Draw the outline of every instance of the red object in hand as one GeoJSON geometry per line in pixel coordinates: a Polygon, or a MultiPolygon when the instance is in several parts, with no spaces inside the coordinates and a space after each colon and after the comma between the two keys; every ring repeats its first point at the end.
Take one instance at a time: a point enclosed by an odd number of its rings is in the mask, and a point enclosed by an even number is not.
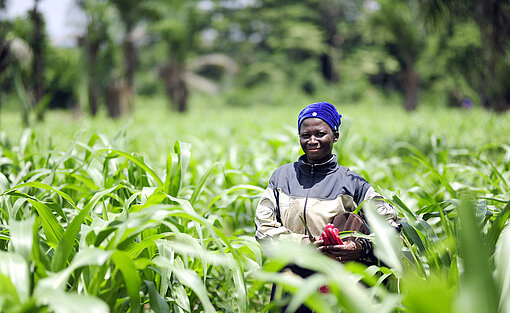
{"type": "Polygon", "coordinates": [[[325,240],[324,241],[325,245],[343,245],[343,242],[339,236],[339,231],[333,224],[329,223],[330,224],[327,224],[324,231],[319,239],[325,240]]]}

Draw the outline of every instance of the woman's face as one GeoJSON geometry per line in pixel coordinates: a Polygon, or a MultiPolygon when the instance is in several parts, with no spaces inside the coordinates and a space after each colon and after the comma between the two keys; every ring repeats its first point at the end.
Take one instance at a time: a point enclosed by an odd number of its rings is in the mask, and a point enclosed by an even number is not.
{"type": "Polygon", "coordinates": [[[310,163],[321,163],[329,160],[332,154],[333,144],[338,141],[339,136],[338,132],[334,132],[326,122],[319,118],[306,118],[301,124],[299,136],[300,138],[300,144],[307,158],[310,163]]]}

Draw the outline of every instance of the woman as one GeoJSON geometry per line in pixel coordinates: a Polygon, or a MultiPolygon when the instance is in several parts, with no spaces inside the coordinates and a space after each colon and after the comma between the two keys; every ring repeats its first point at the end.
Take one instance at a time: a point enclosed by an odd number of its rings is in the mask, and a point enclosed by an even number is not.
{"type": "MultiPolygon", "coordinates": [[[[391,226],[398,228],[398,218],[390,205],[382,200],[382,198],[366,180],[356,173],[338,164],[336,155],[332,154],[333,146],[339,139],[339,127],[341,123],[341,116],[332,104],[325,102],[319,102],[308,105],[298,115],[298,129],[300,144],[304,153],[296,162],[283,165],[273,173],[256,209],[255,221],[257,229],[256,239],[269,239],[276,238],[301,242],[313,241],[320,251],[343,262],[350,261],[368,261],[373,258],[371,244],[369,240],[352,237],[346,238],[343,245],[326,245],[319,237],[327,224],[341,220],[344,225],[347,219],[351,225],[352,219],[347,213],[355,211],[358,204],[367,200],[374,201],[380,214],[386,217],[391,226]]],[[[292,271],[304,277],[312,273],[306,270],[291,266],[292,271]]],[[[340,225],[334,224],[344,230],[352,230],[340,225]]],[[[359,227],[366,227],[360,218],[359,227]]]]}

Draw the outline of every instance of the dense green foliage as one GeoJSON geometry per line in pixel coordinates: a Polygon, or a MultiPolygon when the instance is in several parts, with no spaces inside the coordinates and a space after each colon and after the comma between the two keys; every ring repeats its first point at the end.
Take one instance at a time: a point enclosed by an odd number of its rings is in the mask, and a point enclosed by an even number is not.
{"type": "Polygon", "coordinates": [[[111,118],[132,113],[135,96],[166,96],[167,102],[161,104],[181,112],[188,110],[190,97],[198,92],[227,95],[231,105],[257,105],[258,101],[245,95],[253,89],[287,89],[292,86],[294,92],[313,97],[323,94],[324,89],[332,89],[349,101],[364,101],[367,90],[380,93],[395,100],[411,111],[432,97],[444,106],[477,106],[502,112],[510,108],[509,52],[510,46],[510,7],[505,1],[381,0],[360,1],[346,0],[282,0],[224,1],[212,0],[166,1],[74,0],[70,12],[81,17],[81,27],[73,45],[66,47],[54,46],[45,30],[41,12],[42,0],[34,0],[34,5],[25,15],[9,21],[3,14],[11,0],[4,0],[0,6],[0,105],[9,103],[21,111],[26,125],[42,119],[47,108],[67,108],[95,115],[104,109],[111,118]]]}
{"type": "Polygon", "coordinates": [[[509,116],[492,114],[482,110],[420,109],[411,115],[395,104],[370,103],[337,106],[344,117],[339,142],[335,147],[340,162],[363,175],[392,203],[402,219],[403,229],[400,237],[366,207],[376,246],[376,253],[386,266],[341,265],[307,247],[283,246],[262,248],[254,239],[253,215],[258,199],[271,173],[277,166],[296,159],[300,153],[295,127],[295,118],[302,105],[259,106],[255,108],[230,108],[214,98],[194,98],[193,108],[187,115],[168,115],[156,100],[138,99],[136,115],[111,122],[102,117],[77,120],[64,111],[50,114],[32,129],[21,129],[19,119],[11,117],[1,122],[7,127],[0,137],[0,306],[4,312],[78,312],[84,306],[95,312],[117,312],[149,310],[155,312],[264,312],[282,303],[269,303],[270,282],[277,282],[295,295],[290,306],[295,307],[304,301],[318,312],[337,312],[340,306],[346,312],[509,312],[508,294],[510,242],[509,231],[503,231],[510,213],[509,199],[510,175],[509,116]],[[318,271],[306,280],[279,274],[278,270],[289,261],[318,271]],[[325,284],[330,286],[331,294],[317,294],[317,288],[325,284]]]}

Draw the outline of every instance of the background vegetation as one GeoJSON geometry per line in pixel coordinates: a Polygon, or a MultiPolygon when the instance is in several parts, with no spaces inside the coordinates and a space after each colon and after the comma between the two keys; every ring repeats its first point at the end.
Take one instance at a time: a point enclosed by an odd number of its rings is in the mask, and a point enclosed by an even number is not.
{"type": "MultiPolygon", "coordinates": [[[[290,312],[303,302],[321,312],[508,312],[510,233],[505,229],[510,213],[510,116],[504,112],[509,105],[508,56],[508,5],[500,1],[251,1],[76,1],[77,7],[85,13],[86,31],[73,48],[54,47],[48,40],[37,5],[26,18],[0,21],[0,312],[81,312],[85,306],[92,312],[266,312],[288,303],[290,312]],[[273,169],[284,163],[294,161],[300,154],[296,131],[296,116],[304,105],[321,99],[335,103],[343,116],[340,142],[334,147],[340,163],[360,173],[391,202],[402,219],[403,231],[398,236],[366,206],[377,256],[385,263],[378,267],[336,263],[307,247],[263,246],[254,240],[253,211],[273,169]],[[280,274],[279,269],[291,262],[316,270],[317,274],[305,279],[280,274]],[[268,302],[271,283],[279,282],[276,301],[268,302]],[[278,296],[287,291],[293,295],[290,304],[278,296]],[[326,284],[332,292],[322,295],[316,290],[326,284]]],[[[0,1],[2,10],[10,1],[0,1]]]]}
{"type": "Polygon", "coordinates": [[[372,0],[363,1],[329,0],[286,1],[258,0],[247,1],[183,0],[159,1],[75,0],[74,14],[81,17],[82,30],[73,47],[57,47],[52,44],[45,30],[45,20],[39,9],[44,0],[34,0],[32,9],[25,15],[9,21],[3,12],[10,0],[1,0],[0,5],[0,84],[2,92],[0,103],[21,110],[25,124],[42,119],[47,108],[62,108],[92,115],[102,110],[112,117],[132,113],[136,95],[168,97],[168,108],[182,112],[188,109],[190,96],[199,93],[223,95],[230,105],[239,106],[280,103],[291,93],[321,98],[326,90],[344,102],[360,102],[367,93],[374,92],[398,102],[412,112],[420,103],[470,107],[474,105],[500,112],[510,108],[509,54],[510,7],[505,1],[495,0],[486,1],[372,0]],[[267,89],[276,90],[268,94],[267,89]]]}

